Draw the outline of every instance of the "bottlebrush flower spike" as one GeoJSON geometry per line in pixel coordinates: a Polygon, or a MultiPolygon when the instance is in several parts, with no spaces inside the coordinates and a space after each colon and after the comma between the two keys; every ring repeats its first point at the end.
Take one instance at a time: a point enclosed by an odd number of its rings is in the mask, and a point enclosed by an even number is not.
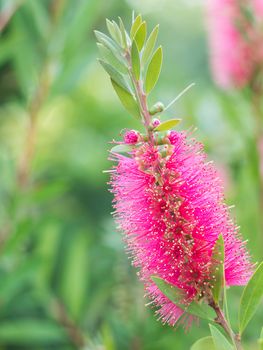
{"type": "Polygon", "coordinates": [[[115,196],[115,217],[126,241],[129,253],[133,256],[134,265],[140,269],[140,277],[145,284],[147,294],[160,308],[159,313],[166,322],[174,325],[183,311],[171,302],[162,294],[151,280],[151,276],[155,275],[184,290],[186,298],[184,303],[189,303],[202,297],[209,297],[209,283],[212,260],[211,261],[212,249],[221,232],[225,242],[225,277],[227,285],[244,285],[248,280],[251,273],[251,266],[248,255],[239,237],[237,228],[230,219],[227,206],[223,202],[223,194],[221,182],[212,164],[207,162],[201,145],[192,139],[188,139],[187,133],[173,131],[173,136],[172,154],[163,159],[158,149],[145,144],[130,158],[115,154],[111,157],[118,162],[117,167],[113,169],[111,182],[112,190],[115,196]],[[146,162],[144,158],[147,153],[146,162]]]}
{"type": "Polygon", "coordinates": [[[208,35],[210,50],[211,67],[214,78],[217,84],[223,88],[229,88],[233,87],[242,88],[245,86],[249,86],[254,83],[254,79],[258,74],[259,69],[262,69],[263,51],[263,34],[262,30],[263,20],[263,0],[209,0],[207,5],[208,23],[208,35]]]}
{"type": "MultiPolygon", "coordinates": [[[[122,155],[112,151],[110,157],[116,164],[111,171],[111,190],[114,195],[115,220],[123,233],[129,254],[133,257],[133,263],[139,270],[139,275],[145,286],[146,294],[157,308],[157,312],[163,321],[173,326],[185,312],[182,308],[182,304],[187,305],[202,300],[206,303],[210,303],[212,296],[213,272],[217,263],[213,257],[213,249],[218,238],[222,234],[225,246],[225,279],[227,285],[241,285],[246,283],[251,274],[252,268],[249,256],[239,236],[237,228],[229,216],[228,208],[224,202],[222,185],[214,166],[206,160],[202,145],[193,139],[189,133],[168,130],[156,131],[155,123],[147,107],[147,95],[144,90],[144,71],[147,77],[147,69],[141,69],[147,53],[151,72],[157,72],[159,76],[161,62],[149,48],[149,38],[146,44],[135,45],[136,38],[141,37],[142,20],[139,15],[132,24],[133,41],[125,31],[126,45],[123,41],[119,50],[127,68],[127,75],[115,74],[111,73],[111,77],[114,81],[114,87],[124,81],[128,84],[114,89],[128,112],[132,103],[137,104],[147,133],[147,137],[140,137],[139,141],[130,147],[127,154],[122,155]],[[152,276],[158,276],[179,289],[183,296],[179,306],[167,298],[152,280],[152,276]],[[160,65],[152,70],[154,64],[160,65]],[[136,49],[142,48],[140,54],[136,49]]],[[[158,77],[148,77],[148,84],[151,79],[155,84],[158,77]]],[[[174,125],[169,123],[164,125],[174,125]]]]}
{"type": "Polygon", "coordinates": [[[208,32],[210,51],[212,72],[215,80],[218,85],[224,88],[236,87],[241,88],[248,84],[252,77],[254,62],[254,51],[250,35],[252,30],[251,26],[244,17],[241,11],[241,2],[238,0],[208,0],[208,32]],[[243,28],[241,31],[241,25],[243,28]]]}
{"type": "Polygon", "coordinates": [[[253,0],[255,11],[258,16],[261,16],[261,20],[262,22],[263,10],[263,0],[253,0]]]}

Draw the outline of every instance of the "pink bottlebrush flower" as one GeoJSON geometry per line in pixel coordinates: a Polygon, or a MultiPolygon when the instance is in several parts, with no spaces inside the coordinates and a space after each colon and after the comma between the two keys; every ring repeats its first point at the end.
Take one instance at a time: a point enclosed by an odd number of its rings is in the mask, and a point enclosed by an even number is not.
{"type": "Polygon", "coordinates": [[[138,142],[139,137],[139,133],[137,131],[133,130],[127,130],[125,133],[123,138],[125,143],[128,144],[134,144],[138,142]]]}
{"type": "Polygon", "coordinates": [[[161,278],[181,289],[185,296],[183,302],[187,304],[200,298],[206,298],[209,288],[210,273],[214,263],[212,257],[212,250],[219,235],[223,235],[225,243],[225,276],[227,285],[242,285],[247,282],[251,274],[252,268],[249,256],[243,243],[240,239],[237,228],[229,216],[228,208],[225,203],[220,179],[211,162],[208,163],[201,144],[189,138],[186,133],[173,131],[169,133],[171,144],[165,146],[170,149],[164,154],[161,146],[154,146],[149,143],[144,143],[128,157],[112,153],[111,158],[118,163],[112,170],[111,183],[111,189],[114,194],[115,217],[119,227],[124,234],[124,238],[128,251],[133,258],[133,263],[139,270],[140,279],[144,282],[147,295],[158,308],[157,313],[164,322],[174,325],[183,314],[182,309],[170,301],[157,287],[150,278],[154,275],[161,278]]]}
{"type": "Polygon", "coordinates": [[[176,131],[169,131],[167,136],[171,144],[174,145],[177,143],[179,135],[176,131]]]}
{"type": "Polygon", "coordinates": [[[248,84],[252,77],[254,65],[254,50],[252,37],[256,36],[246,21],[241,10],[241,2],[238,0],[209,0],[208,5],[208,31],[210,51],[212,71],[214,78],[218,85],[224,88],[229,88],[234,86],[241,88],[248,84]]]}
{"type": "Polygon", "coordinates": [[[263,14],[263,0],[253,0],[254,2],[254,4],[255,12],[257,16],[261,16],[262,18],[263,14]]]}
{"type": "Polygon", "coordinates": [[[263,67],[263,0],[254,0],[252,1],[254,6],[252,7],[254,12],[254,24],[255,28],[254,39],[253,38],[254,44],[254,59],[256,68],[257,73],[257,75],[260,69],[262,73],[263,67]]]}

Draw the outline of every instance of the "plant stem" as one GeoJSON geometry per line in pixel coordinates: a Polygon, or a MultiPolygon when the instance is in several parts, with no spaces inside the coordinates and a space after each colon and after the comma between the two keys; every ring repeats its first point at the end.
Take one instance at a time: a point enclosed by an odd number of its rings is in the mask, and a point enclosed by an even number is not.
{"type": "Polygon", "coordinates": [[[29,122],[26,134],[25,141],[25,146],[23,151],[19,162],[18,169],[17,179],[18,185],[21,189],[26,187],[29,181],[31,164],[33,159],[35,148],[37,128],[37,122],[38,114],[46,97],[48,93],[49,86],[48,71],[48,63],[43,69],[40,79],[39,85],[32,99],[28,109],[29,118],[29,122]]]}
{"type": "Polygon", "coordinates": [[[211,302],[210,305],[215,311],[217,315],[217,317],[215,321],[218,324],[222,327],[232,340],[233,344],[234,345],[236,350],[243,350],[243,348],[241,342],[240,336],[239,334],[235,334],[232,329],[230,324],[227,320],[223,312],[219,306],[213,302],[211,302]]]}
{"type": "Polygon", "coordinates": [[[154,143],[153,134],[152,130],[150,128],[151,116],[148,109],[147,102],[147,97],[143,89],[142,82],[141,80],[137,80],[134,75],[132,69],[131,59],[131,55],[129,51],[127,51],[126,54],[126,58],[128,63],[129,69],[129,74],[134,87],[137,100],[139,104],[140,111],[143,118],[143,122],[147,133],[149,137],[149,141],[153,144],[154,143]]]}
{"type": "Polygon", "coordinates": [[[83,333],[73,321],[69,316],[64,306],[58,299],[54,299],[53,302],[53,311],[55,318],[59,324],[61,324],[66,331],[73,345],[78,349],[83,349],[87,344],[87,340],[84,334],[83,333]]]}
{"type": "MultiPolygon", "coordinates": [[[[147,96],[143,89],[143,83],[142,79],[137,80],[133,72],[132,67],[131,56],[130,49],[128,49],[125,54],[126,59],[128,64],[129,74],[131,80],[134,88],[137,101],[139,105],[141,115],[143,119],[143,123],[146,130],[146,132],[148,136],[148,141],[151,146],[155,146],[155,142],[154,133],[151,124],[151,118],[152,118],[148,109],[147,100],[147,96]]],[[[161,167],[159,161],[156,162],[155,168],[156,174],[161,174],[161,167]]],[[[158,182],[161,184],[162,180],[159,176],[158,182]]]]}

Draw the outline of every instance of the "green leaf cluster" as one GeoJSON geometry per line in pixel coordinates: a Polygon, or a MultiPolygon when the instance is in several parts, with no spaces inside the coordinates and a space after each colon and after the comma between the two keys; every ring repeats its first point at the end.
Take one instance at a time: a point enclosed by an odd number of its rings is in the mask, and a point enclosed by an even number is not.
{"type": "Polygon", "coordinates": [[[143,20],[141,15],[133,19],[131,27],[129,31],[126,30],[121,17],[118,21],[118,25],[115,21],[106,20],[107,27],[109,35],[103,33],[95,30],[95,35],[98,41],[98,47],[102,58],[99,61],[105,70],[109,75],[114,89],[125,109],[133,116],[140,118],[141,114],[141,103],[140,98],[137,93],[138,85],[142,87],[147,95],[151,92],[158,80],[160,74],[162,63],[162,48],[158,47],[154,52],[159,26],[156,26],[147,39],[147,23],[143,20]]]}

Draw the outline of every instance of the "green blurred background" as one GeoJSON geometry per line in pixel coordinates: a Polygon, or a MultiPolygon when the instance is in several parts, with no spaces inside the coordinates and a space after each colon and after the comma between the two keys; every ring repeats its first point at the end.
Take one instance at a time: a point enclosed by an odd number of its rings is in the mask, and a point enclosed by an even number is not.
{"type": "MultiPolygon", "coordinates": [[[[159,42],[164,47],[164,66],[159,83],[151,97],[152,104],[160,100],[166,104],[190,83],[195,82],[195,87],[170,110],[166,116],[183,118],[180,128],[198,127],[195,136],[204,143],[210,159],[214,160],[225,182],[227,203],[235,205],[233,212],[256,262],[262,257],[262,235],[259,228],[260,213],[258,203],[258,193],[260,177],[258,157],[255,144],[255,125],[247,93],[224,93],[215,87],[210,74],[204,10],[205,1],[179,0],[20,0],[1,0],[0,24],[2,31],[0,38],[0,170],[0,349],[172,350],[187,350],[196,339],[209,333],[206,323],[195,324],[187,335],[182,328],[172,329],[156,320],[153,310],[145,307],[143,287],[137,280],[136,272],[126,255],[121,236],[116,229],[110,214],[112,197],[107,188],[108,175],[102,172],[112,166],[107,159],[110,140],[119,138],[122,128],[142,128],[123,109],[113,91],[108,78],[96,60],[97,52],[93,29],[106,30],[105,17],[112,19],[122,16],[125,24],[130,25],[132,9],[143,14],[151,27],[160,22],[159,42]]],[[[244,336],[248,349],[257,349],[256,340],[263,322],[260,310],[244,336]]],[[[238,301],[242,288],[234,288],[230,293],[230,302],[235,325],[238,301]]]]}

